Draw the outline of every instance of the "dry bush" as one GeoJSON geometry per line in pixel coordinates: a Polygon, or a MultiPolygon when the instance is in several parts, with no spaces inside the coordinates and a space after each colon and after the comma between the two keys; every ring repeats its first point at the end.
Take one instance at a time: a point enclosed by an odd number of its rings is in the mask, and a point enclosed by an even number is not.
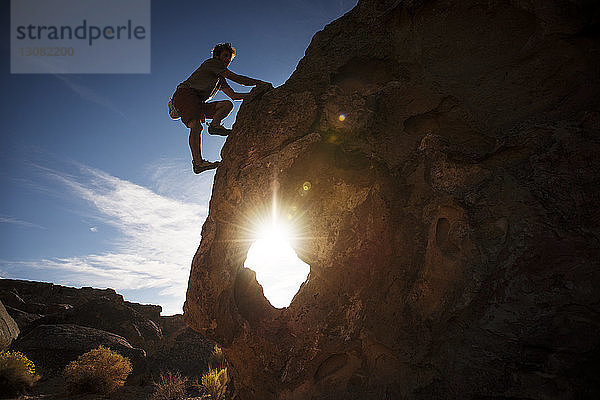
{"type": "Polygon", "coordinates": [[[226,363],[225,356],[222,350],[222,348],[215,344],[212,354],[211,359],[211,364],[214,368],[218,369],[222,369],[226,367],[226,363]]]}
{"type": "Polygon", "coordinates": [[[201,380],[202,384],[211,397],[209,398],[216,400],[220,400],[224,398],[229,380],[227,368],[218,369],[214,369],[209,366],[208,372],[203,374],[201,380]]]}
{"type": "Polygon", "coordinates": [[[35,374],[35,364],[23,354],[16,351],[0,351],[0,393],[6,396],[14,396],[25,393],[40,377],[35,374]]]}
{"type": "Polygon", "coordinates": [[[160,374],[160,378],[158,382],[154,382],[154,390],[149,400],[180,400],[185,398],[186,388],[188,380],[187,377],[183,377],[179,372],[174,373],[170,372],[160,374]]]}
{"type": "Polygon", "coordinates": [[[131,364],[128,358],[122,356],[106,347],[101,346],[80,356],[65,367],[63,374],[67,385],[67,389],[72,393],[94,393],[107,394],[112,392],[123,386],[125,381],[132,370],[131,364]]]}

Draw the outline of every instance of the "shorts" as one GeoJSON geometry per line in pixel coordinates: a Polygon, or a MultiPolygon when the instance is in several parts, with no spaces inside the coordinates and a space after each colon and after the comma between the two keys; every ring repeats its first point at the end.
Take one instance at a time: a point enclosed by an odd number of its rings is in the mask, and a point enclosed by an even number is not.
{"type": "Polygon", "coordinates": [[[174,93],[172,98],[173,104],[179,113],[182,122],[187,126],[190,121],[197,120],[204,122],[206,118],[212,119],[216,111],[216,103],[205,103],[203,98],[198,95],[197,91],[191,88],[183,86],[179,86],[174,93]]]}

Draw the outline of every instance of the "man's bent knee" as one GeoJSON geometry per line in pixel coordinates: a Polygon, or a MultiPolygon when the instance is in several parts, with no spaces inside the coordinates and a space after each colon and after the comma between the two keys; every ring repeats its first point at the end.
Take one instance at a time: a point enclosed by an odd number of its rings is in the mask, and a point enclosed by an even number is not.
{"type": "Polygon", "coordinates": [[[187,127],[194,130],[198,130],[198,128],[201,132],[202,128],[202,122],[199,120],[192,120],[187,123],[187,127]]]}

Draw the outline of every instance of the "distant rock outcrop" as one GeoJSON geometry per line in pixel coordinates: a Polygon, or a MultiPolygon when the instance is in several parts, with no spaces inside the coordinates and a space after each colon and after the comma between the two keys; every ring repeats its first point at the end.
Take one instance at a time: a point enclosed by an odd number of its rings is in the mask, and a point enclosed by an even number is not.
{"type": "Polygon", "coordinates": [[[154,351],[148,356],[148,362],[152,372],[156,375],[162,371],[177,371],[186,376],[192,377],[199,376],[204,372],[211,361],[211,357],[214,350],[214,342],[207,340],[201,335],[185,325],[181,315],[163,317],[162,323],[164,338],[158,345],[154,351]]]}
{"type": "Polygon", "coordinates": [[[14,339],[18,337],[19,333],[19,329],[17,324],[14,320],[9,314],[1,301],[0,302],[0,350],[4,350],[8,348],[14,339]]]}
{"type": "Polygon", "coordinates": [[[75,324],[107,331],[124,337],[132,346],[150,350],[157,343],[162,340],[162,334],[158,319],[154,321],[143,316],[123,302],[117,302],[107,299],[90,300],[59,313],[54,313],[34,321],[28,326],[27,331],[38,325],[61,324],[75,324]]]}
{"type": "Polygon", "coordinates": [[[162,317],[161,306],[144,305],[126,301],[112,289],[74,288],[47,283],[5,279],[0,279],[0,300],[7,302],[7,322],[13,319],[14,329],[2,334],[1,338],[19,338],[11,344],[13,349],[21,351],[33,361],[44,376],[51,376],[59,373],[66,364],[85,352],[102,345],[106,346],[130,358],[134,367],[134,376],[147,373],[157,377],[162,371],[178,371],[190,377],[198,377],[206,370],[215,344],[185,325],[180,315],[162,317]]]}
{"type": "Polygon", "coordinates": [[[146,354],[144,350],[132,347],[123,337],[104,331],[92,328],[69,324],[57,324],[55,325],[39,325],[21,337],[13,344],[13,348],[25,354],[34,361],[39,371],[43,374],[50,374],[63,369],[69,362],[76,360],[78,356],[100,346],[105,346],[130,359],[134,368],[133,374],[137,375],[147,372],[146,354]]]}
{"type": "MultiPolygon", "coordinates": [[[[113,289],[97,289],[89,287],[84,287],[80,289],[58,285],[50,283],[8,279],[0,279],[0,299],[6,305],[19,310],[32,314],[45,315],[65,311],[73,307],[87,302],[91,300],[96,300],[103,299],[116,302],[124,302],[123,297],[115,292],[113,289]]],[[[158,315],[160,315],[160,306],[153,306],[158,308],[158,315]]]]}
{"type": "Polygon", "coordinates": [[[600,116],[600,6],[595,1],[421,1],[361,0],[354,9],[316,34],[288,83],[242,105],[224,148],[199,249],[192,264],[184,316],[187,324],[223,345],[241,399],[326,399],[595,398],[600,392],[596,371],[600,363],[600,116]],[[275,309],[267,302],[253,275],[242,267],[252,240],[248,235],[250,216],[269,214],[274,191],[283,217],[295,221],[304,239],[294,248],[312,270],[288,309],[275,309]]]}

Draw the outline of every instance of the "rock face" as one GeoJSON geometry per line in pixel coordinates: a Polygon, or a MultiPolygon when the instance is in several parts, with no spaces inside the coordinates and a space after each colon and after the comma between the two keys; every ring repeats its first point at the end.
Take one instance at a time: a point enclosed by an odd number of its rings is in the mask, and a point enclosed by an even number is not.
{"type": "Polygon", "coordinates": [[[76,360],[78,356],[102,345],[130,359],[133,367],[133,374],[137,375],[146,372],[146,355],[144,350],[132,347],[123,337],[101,330],[70,324],[57,324],[55,325],[40,325],[18,339],[14,344],[15,349],[25,354],[33,360],[42,373],[47,374],[62,370],[69,362],[76,360]]]}
{"type": "Polygon", "coordinates": [[[141,381],[151,376],[158,377],[161,372],[178,371],[192,378],[201,376],[207,369],[215,344],[183,323],[182,315],[160,316],[161,306],[145,305],[124,301],[122,296],[111,289],[75,288],[40,282],[0,279],[0,299],[11,305],[6,307],[7,326],[12,328],[1,332],[0,339],[8,346],[11,340],[18,337],[12,344],[12,348],[23,352],[37,365],[44,376],[52,376],[60,373],[65,365],[85,352],[102,345],[106,346],[130,358],[134,367],[132,376],[139,377],[141,381]]]}
{"type": "Polygon", "coordinates": [[[600,391],[594,371],[600,362],[600,208],[600,84],[599,5],[592,1],[360,1],[352,11],[317,33],[288,83],[243,104],[222,152],[223,161],[216,174],[209,213],[191,270],[184,315],[187,324],[224,346],[240,399],[295,399],[594,398],[600,391]],[[275,192],[280,217],[291,219],[302,238],[293,247],[312,270],[288,309],[275,309],[265,299],[253,273],[242,267],[251,242],[252,216],[268,217],[275,192]]]}
{"type": "Polygon", "coordinates": [[[122,296],[118,294],[112,289],[98,289],[86,287],[80,289],[39,282],[3,279],[0,282],[0,299],[10,306],[9,311],[18,322],[21,330],[24,334],[39,325],[74,324],[106,331],[122,336],[135,347],[151,350],[152,346],[163,338],[160,326],[160,317],[161,307],[153,305],[142,305],[125,301],[122,296]]]}
{"type": "Polygon", "coordinates": [[[162,322],[163,330],[165,337],[148,358],[148,362],[152,373],[157,377],[161,371],[179,371],[182,375],[190,377],[199,376],[204,372],[211,361],[211,356],[214,349],[214,343],[208,340],[201,335],[190,328],[184,323],[181,315],[163,317],[162,322]]]}
{"type": "Polygon", "coordinates": [[[143,316],[123,302],[116,302],[105,299],[97,299],[81,304],[60,313],[54,313],[34,321],[28,326],[28,330],[40,325],[59,324],[75,324],[111,332],[125,338],[132,346],[150,350],[157,343],[162,339],[162,333],[158,323],[143,316]]]}
{"type": "Polygon", "coordinates": [[[17,338],[19,334],[19,329],[17,324],[13,318],[9,314],[1,301],[0,302],[0,350],[4,350],[8,348],[13,340],[17,338]]]}
{"type": "MultiPolygon", "coordinates": [[[[74,306],[86,303],[91,300],[96,300],[103,299],[116,302],[124,302],[123,297],[115,292],[113,289],[97,289],[89,287],[85,287],[80,289],[47,283],[41,282],[6,279],[0,279],[0,298],[5,305],[28,313],[42,315],[50,314],[67,310],[74,306]]],[[[153,306],[158,308],[156,316],[160,315],[161,308],[158,306],[153,306]]]]}

